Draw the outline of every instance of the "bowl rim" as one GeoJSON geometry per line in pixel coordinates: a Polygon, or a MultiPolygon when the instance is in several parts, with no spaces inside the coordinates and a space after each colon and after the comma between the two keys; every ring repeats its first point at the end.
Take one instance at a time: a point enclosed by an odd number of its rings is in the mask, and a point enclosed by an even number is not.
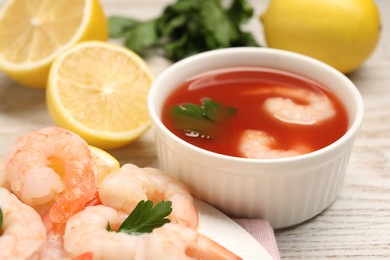
{"type": "Polygon", "coordinates": [[[345,75],[331,66],[311,57],[301,54],[289,51],[262,47],[231,47],[207,51],[187,57],[168,66],[161,74],[157,76],[150,89],[148,95],[148,110],[152,123],[152,127],[157,128],[161,131],[173,141],[187,149],[206,156],[219,160],[227,160],[232,162],[250,164],[267,164],[271,165],[284,163],[301,162],[310,158],[321,156],[327,154],[329,150],[337,149],[345,143],[354,138],[362,123],[364,115],[364,101],[359,91],[353,82],[345,75]],[[309,153],[292,157],[283,158],[261,159],[237,157],[228,155],[221,154],[200,148],[185,141],[171,132],[162,122],[156,111],[155,100],[158,95],[158,91],[167,76],[173,72],[179,67],[185,66],[203,59],[208,59],[220,55],[225,55],[231,53],[241,53],[250,53],[252,52],[274,54],[285,57],[302,60],[302,61],[322,69],[326,70],[343,81],[353,95],[351,97],[357,105],[356,112],[351,124],[346,132],[336,141],[322,148],[309,153]]]}

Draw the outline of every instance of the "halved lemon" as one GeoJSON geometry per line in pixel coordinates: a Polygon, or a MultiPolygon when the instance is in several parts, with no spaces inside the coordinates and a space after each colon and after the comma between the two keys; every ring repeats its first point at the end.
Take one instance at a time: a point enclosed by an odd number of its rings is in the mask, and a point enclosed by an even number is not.
{"type": "Polygon", "coordinates": [[[97,177],[98,185],[100,185],[100,184],[105,177],[114,172],[119,170],[120,168],[120,163],[116,160],[117,159],[107,152],[103,150],[93,146],[89,146],[89,150],[90,150],[94,165],[96,177],[97,177]]]}
{"type": "Polygon", "coordinates": [[[46,94],[47,106],[50,114],[56,124],[77,133],[91,145],[104,149],[110,149],[127,145],[139,137],[149,128],[150,124],[147,106],[147,95],[154,78],[152,71],[143,59],[133,52],[124,47],[105,42],[93,41],[78,44],[58,57],[54,62],[50,70],[46,94]]]}
{"type": "Polygon", "coordinates": [[[87,40],[102,40],[106,41],[108,38],[108,23],[101,6],[98,0],[10,0],[3,5],[0,11],[0,69],[16,81],[25,86],[36,88],[45,88],[49,69],[52,62],[56,56],[76,43],[87,40]]]}

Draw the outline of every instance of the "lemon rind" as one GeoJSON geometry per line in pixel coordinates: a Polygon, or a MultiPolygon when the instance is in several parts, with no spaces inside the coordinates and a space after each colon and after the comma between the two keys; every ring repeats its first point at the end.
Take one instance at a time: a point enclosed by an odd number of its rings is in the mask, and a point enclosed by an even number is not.
{"type": "MultiPolygon", "coordinates": [[[[81,39],[83,34],[86,29],[88,25],[89,20],[92,14],[92,5],[94,0],[85,0],[84,13],[83,18],[78,29],[74,35],[67,43],[60,47],[48,57],[35,62],[15,63],[10,62],[3,58],[0,54],[0,68],[7,68],[7,70],[18,71],[23,71],[33,69],[40,67],[46,66],[52,62],[55,58],[57,56],[61,53],[69,49],[81,39]]],[[[14,1],[7,1],[1,8],[0,15],[0,20],[8,8],[14,1]]]]}

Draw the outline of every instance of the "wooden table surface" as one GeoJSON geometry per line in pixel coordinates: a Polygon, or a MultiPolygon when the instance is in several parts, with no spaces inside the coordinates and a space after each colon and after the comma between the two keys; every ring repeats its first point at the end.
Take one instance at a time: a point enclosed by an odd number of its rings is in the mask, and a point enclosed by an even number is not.
{"type": "MultiPolygon", "coordinates": [[[[338,198],[330,207],[318,216],[304,223],[289,229],[275,231],[281,259],[321,259],[325,258],[346,259],[390,259],[390,28],[390,0],[376,0],[382,15],[382,32],[380,41],[374,53],[361,68],[349,76],[361,93],[365,102],[365,118],[360,132],[357,138],[344,183],[338,198]]],[[[27,89],[15,83],[0,72],[0,159],[4,158],[12,142],[19,136],[30,131],[53,124],[46,108],[44,91],[27,89]]],[[[160,14],[165,5],[174,1],[160,0],[101,0],[107,15],[122,15],[143,19],[155,17],[160,14]]],[[[158,167],[152,135],[150,131],[134,143],[124,148],[110,151],[121,163],[130,162],[142,166],[158,167]]],[[[169,65],[168,61],[160,57],[151,57],[147,61],[157,75],[169,65]]],[[[254,32],[259,43],[263,44],[263,34],[261,25],[254,17],[247,27],[254,32]]],[[[257,15],[264,11],[268,2],[264,0],[252,0],[257,15]]]]}

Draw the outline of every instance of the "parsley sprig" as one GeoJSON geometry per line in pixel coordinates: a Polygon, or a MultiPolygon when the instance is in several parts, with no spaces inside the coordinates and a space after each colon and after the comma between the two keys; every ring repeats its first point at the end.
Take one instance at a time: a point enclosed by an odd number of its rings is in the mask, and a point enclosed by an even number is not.
{"type": "Polygon", "coordinates": [[[259,46],[251,33],[242,30],[241,26],[247,22],[253,16],[253,9],[247,0],[233,0],[230,6],[224,7],[221,0],[179,0],[167,6],[159,17],[145,21],[140,21],[135,19],[119,16],[112,16],[109,18],[110,34],[110,38],[123,38],[125,46],[143,56],[149,50],[157,48],[162,49],[167,58],[176,61],[196,53],[219,48],[242,46],[259,46]]]}
{"type": "Polygon", "coordinates": [[[203,138],[215,138],[218,133],[219,127],[230,118],[236,114],[237,109],[230,106],[225,107],[219,102],[214,101],[210,99],[204,99],[201,105],[199,105],[188,103],[180,105],[175,105],[171,110],[171,114],[174,124],[174,128],[185,131],[187,133],[192,132],[203,138]]]}
{"type": "MultiPolygon", "coordinates": [[[[120,226],[117,232],[123,232],[132,235],[138,235],[144,233],[148,233],[152,232],[154,228],[158,228],[171,221],[167,217],[172,211],[172,201],[161,201],[154,205],[151,200],[143,201],[142,199],[131,213],[120,226]]],[[[108,222],[107,227],[107,231],[112,231],[110,224],[108,222]]]]}
{"type": "Polygon", "coordinates": [[[0,209],[0,230],[2,228],[3,220],[3,214],[1,208],[0,209]]]}

